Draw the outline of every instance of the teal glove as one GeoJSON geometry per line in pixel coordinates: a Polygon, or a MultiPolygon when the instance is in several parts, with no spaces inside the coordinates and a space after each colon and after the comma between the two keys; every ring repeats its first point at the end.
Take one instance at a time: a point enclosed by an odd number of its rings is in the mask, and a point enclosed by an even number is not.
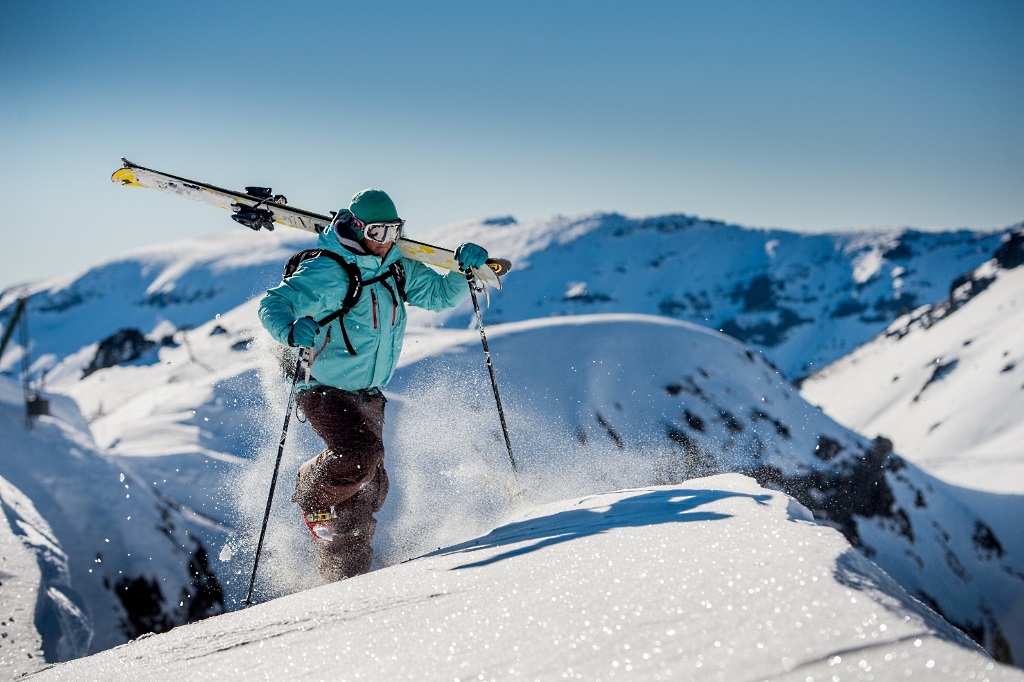
{"type": "Polygon", "coordinates": [[[482,247],[469,241],[459,246],[455,253],[455,258],[463,272],[468,272],[470,268],[479,268],[484,266],[488,257],[488,252],[482,247]]]}
{"type": "Polygon", "coordinates": [[[312,318],[307,316],[298,319],[293,322],[289,334],[289,344],[294,347],[312,347],[319,332],[319,324],[312,318]]]}

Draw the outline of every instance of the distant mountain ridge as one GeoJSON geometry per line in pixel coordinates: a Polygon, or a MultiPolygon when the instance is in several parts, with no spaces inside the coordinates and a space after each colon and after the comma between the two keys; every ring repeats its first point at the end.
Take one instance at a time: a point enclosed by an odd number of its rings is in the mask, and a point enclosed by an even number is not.
{"type": "Polygon", "coordinates": [[[877,335],[901,314],[948,297],[953,280],[990,259],[1014,228],[986,231],[921,232],[913,229],[811,234],[743,227],[681,215],[633,219],[611,213],[575,219],[557,219],[533,225],[464,225],[457,235],[512,253],[518,265],[507,277],[509,294],[497,297],[488,318],[500,322],[539,316],[623,312],[662,315],[718,329],[762,351],[792,380],[797,380],[839,358],[877,335]]]}
{"type": "MultiPolygon", "coordinates": [[[[954,280],[991,258],[1013,230],[930,232],[907,230],[810,234],[742,227],[680,215],[633,219],[612,213],[518,224],[511,217],[458,224],[427,236],[426,240],[451,244],[471,238],[515,262],[504,292],[495,292],[487,319],[493,323],[529,319],[537,316],[626,312],[661,315],[718,329],[762,351],[793,381],[824,367],[877,335],[901,314],[948,297],[954,280]]],[[[155,341],[180,328],[196,325],[257,295],[278,281],[282,264],[288,255],[311,241],[309,235],[284,230],[255,234],[230,229],[214,238],[177,242],[124,255],[74,276],[53,279],[0,293],[0,321],[26,291],[37,346],[33,356],[50,358],[39,365],[51,368],[78,349],[73,342],[97,343],[124,329],[133,328],[155,341]],[[66,337],[52,325],[80,328],[83,333],[66,337]],[[118,316],[103,314],[108,305],[116,306],[118,316]]],[[[465,305],[456,313],[419,318],[431,327],[454,314],[469,315],[465,305]]],[[[9,352],[0,369],[9,371],[17,357],[9,352]]]]}

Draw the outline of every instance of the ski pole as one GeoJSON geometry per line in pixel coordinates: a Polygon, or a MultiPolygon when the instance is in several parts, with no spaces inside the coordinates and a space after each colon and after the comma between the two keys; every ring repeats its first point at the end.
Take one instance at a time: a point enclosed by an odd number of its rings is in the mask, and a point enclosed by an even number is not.
{"type": "Polygon", "coordinates": [[[471,271],[467,271],[466,275],[479,328],[487,367],[489,371],[492,387],[508,453],[512,468],[518,480],[518,470],[511,445],[510,438],[493,366],[484,327],[481,310],[476,292],[474,276],[471,271]]]}
{"type": "Polygon", "coordinates": [[[247,606],[252,604],[252,595],[260,557],[271,510],[275,488],[281,463],[296,391],[296,387],[303,363],[303,355],[304,349],[299,349],[298,357],[288,398],[286,412],[268,496],[261,530],[258,541],[251,578],[246,596],[242,601],[247,606]]]}

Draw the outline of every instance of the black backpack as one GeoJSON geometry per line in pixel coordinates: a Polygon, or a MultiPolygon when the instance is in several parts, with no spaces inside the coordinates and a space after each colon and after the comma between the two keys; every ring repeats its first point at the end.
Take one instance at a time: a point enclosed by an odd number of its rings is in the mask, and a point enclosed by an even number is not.
{"type": "MultiPolygon", "coordinates": [[[[316,322],[322,327],[337,319],[342,318],[359,302],[364,285],[380,282],[390,294],[395,305],[406,300],[404,267],[400,259],[391,264],[386,273],[367,280],[363,280],[359,267],[355,264],[348,261],[338,254],[328,249],[306,249],[293,255],[286,263],[283,277],[286,279],[294,274],[302,262],[321,256],[326,256],[335,262],[345,271],[348,281],[348,289],[343,299],[341,308],[316,322]],[[386,280],[390,278],[394,280],[395,288],[391,287],[386,280]]],[[[357,355],[350,341],[343,320],[339,319],[347,351],[352,355],[357,355]]]]}

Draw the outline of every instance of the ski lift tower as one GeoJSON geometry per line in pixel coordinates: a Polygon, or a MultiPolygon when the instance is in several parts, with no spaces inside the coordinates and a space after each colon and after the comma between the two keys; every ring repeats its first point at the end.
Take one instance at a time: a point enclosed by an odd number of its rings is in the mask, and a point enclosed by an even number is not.
{"type": "Polygon", "coordinates": [[[49,401],[41,395],[41,390],[36,390],[32,385],[29,374],[30,368],[29,338],[26,309],[27,299],[22,297],[15,305],[15,309],[0,341],[0,360],[16,328],[20,330],[20,341],[23,349],[22,358],[22,375],[26,409],[26,422],[29,429],[33,426],[33,417],[49,414],[49,401]]]}

